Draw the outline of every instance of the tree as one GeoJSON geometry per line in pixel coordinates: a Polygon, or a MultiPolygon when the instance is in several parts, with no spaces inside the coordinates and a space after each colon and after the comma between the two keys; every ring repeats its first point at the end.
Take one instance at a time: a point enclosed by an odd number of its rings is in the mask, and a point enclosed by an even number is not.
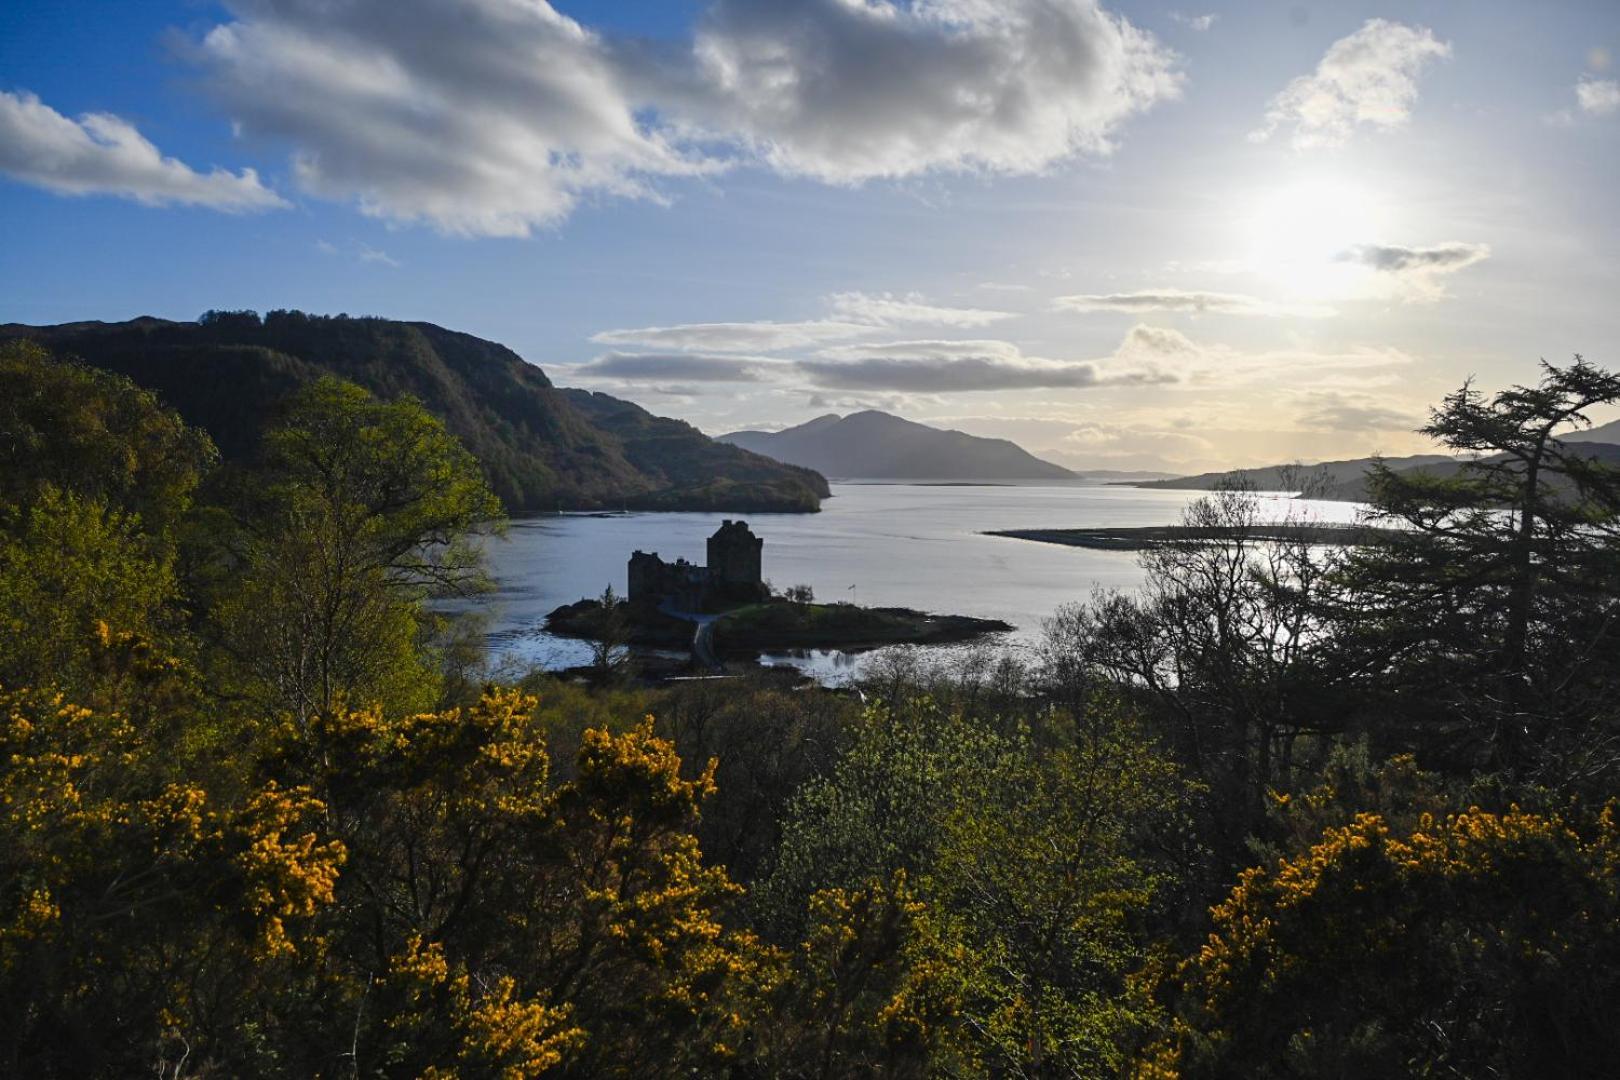
{"type": "Polygon", "coordinates": [[[74,493],[120,513],[137,516],[146,530],[155,535],[167,532],[187,510],[198,483],[218,458],[211,441],[158,402],[154,395],[120,376],[56,359],[32,341],[0,341],[0,529],[17,528],[22,514],[49,490],[74,493]]]}
{"type": "Polygon", "coordinates": [[[556,784],[537,702],[518,693],[492,691],[474,708],[393,719],[376,710],[342,711],[286,728],[274,771],[308,786],[327,801],[332,826],[351,854],[336,894],[331,957],[362,985],[367,972],[383,976],[382,996],[366,1005],[339,997],[358,1031],[353,1040],[361,1068],[390,1065],[411,1076],[433,1068],[510,1066],[517,1077],[546,1066],[574,1076],[714,1074],[739,1054],[755,1010],[772,978],[776,960],[751,935],[728,928],[723,915],[740,891],[719,868],[706,864],[695,835],[701,802],[713,793],[713,764],[686,780],[671,743],[653,736],[650,720],[619,734],[595,727],[584,731],[571,779],[556,784]]]}
{"type": "Polygon", "coordinates": [[[784,598],[790,602],[801,605],[808,605],[814,601],[814,592],[812,587],[806,584],[801,584],[788,587],[783,594],[784,598]]]}
{"type": "Polygon", "coordinates": [[[591,665],[597,685],[608,685],[620,679],[632,665],[633,659],[628,647],[632,628],[625,604],[609,584],[598,600],[599,609],[592,622],[593,635],[590,641],[592,657],[591,665]]]}
{"type": "Polygon", "coordinates": [[[930,905],[922,917],[926,945],[919,951],[944,967],[961,1003],[962,1022],[943,1034],[957,1058],[981,1062],[988,1075],[1067,1077],[1118,1075],[1153,1013],[1128,990],[1128,980],[1149,958],[1148,921],[1173,890],[1175,863],[1166,857],[1181,829],[1185,788],[1178,771],[1116,704],[1098,698],[1055,747],[1008,761],[1007,771],[952,809],[939,857],[920,888],[930,905]]]}
{"type": "Polygon", "coordinates": [[[791,809],[776,867],[757,895],[776,931],[807,942],[795,979],[827,978],[832,984],[799,992],[809,1030],[801,1040],[836,1059],[829,1072],[800,1069],[800,1075],[845,1075],[858,1064],[884,1061],[883,1047],[923,1075],[1103,1076],[1118,1070],[1145,1023],[1127,992],[1126,978],[1146,961],[1145,927],[1167,879],[1165,834],[1178,831],[1184,791],[1178,772],[1117,706],[1099,698],[1080,717],[1047,716],[1048,731],[995,733],[985,718],[943,714],[926,702],[867,716],[853,746],[827,778],[809,783],[791,809]],[[843,951],[824,953],[829,935],[843,951]],[[817,1024],[836,1024],[840,1032],[815,1031],[817,1024]]]}
{"type": "Polygon", "coordinates": [[[46,485],[8,532],[0,532],[0,686],[55,686],[83,694],[95,680],[94,643],[98,624],[116,634],[134,634],[150,640],[164,638],[177,631],[179,594],[171,554],[155,550],[132,514],[107,507],[101,499],[61,492],[46,485]]]}
{"type": "Polygon", "coordinates": [[[973,779],[978,772],[994,772],[1004,760],[1020,752],[1021,746],[925,699],[911,699],[891,708],[871,707],[859,721],[851,745],[828,775],[811,780],[796,794],[786,816],[781,843],[770,875],[758,885],[754,899],[777,936],[797,941],[805,929],[810,897],[825,888],[860,889],[890,881],[897,871],[917,878],[933,865],[945,836],[945,823],[959,802],[969,802],[989,781],[973,779]]]}
{"type": "Polygon", "coordinates": [[[1433,411],[1423,432],[1455,451],[1473,455],[1453,470],[1395,472],[1379,463],[1369,477],[1372,521],[1399,526],[1353,559],[1344,619],[1353,643],[1384,666],[1405,694],[1460,712],[1486,741],[1484,757],[1495,765],[1526,768],[1529,748],[1559,733],[1557,729],[1591,714],[1620,668],[1620,484],[1620,469],[1589,446],[1562,441],[1560,433],[1589,424],[1587,409],[1620,400],[1620,378],[1577,358],[1566,367],[1542,364],[1542,380],[1535,386],[1514,386],[1488,398],[1467,383],[1433,411]]]}
{"type": "Polygon", "coordinates": [[[1215,908],[1209,942],[1183,964],[1175,980],[1184,988],[1178,1021],[1138,1073],[1140,1077],[1544,1076],[1591,1078],[1610,1075],[1620,1044],[1613,1008],[1620,993],[1620,834],[1612,804],[1592,820],[1510,810],[1496,814],[1475,808],[1445,817],[1422,815],[1413,827],[1397,828],[1379,814],[1361,813],[1345,826],[1329,828],[1311,848],[1270,868],[1248,869],[1226,901],[1215,908]]]}
{"type": "Polygon", "coordinates": [[[217,632],[259,701],[304,717],[332,709],[341,698],[420,708],[433,705],[433,673],[421,648],[431,624],[421,602],[430,595],[474,589],[482,585],[481,556],[472,533],[499,523],[499,507],[469,453],[413,399],[380,403],[358,387],[328,377],[306,387],[289,403],[284,421],[267,433],[259,460],[228,483],[232,521],[225,538],[227,560],[213,616],[217,632]]]}
{"type": "MultiPolygon", "coordinates": [[[[323,830],[324,806],[306,789],[267,782],[214,786],[173,766],[183,759],[168,724],[135,723],[129,714],[74,705],[56,692],[23,690],[0,693],[0,1012],[0,1069],[11,1075],[63,1077],[180,1073],[183,1064],[198,1074],[263,1075],[276,1072],[274,1056],[263,1053],[297,1014],[323,946],[311,931],[330,902],[346,851],[323,830]]],[[[173,662],[137,648],[131,678],[148,684],[173,680],[173,662]]],[[[300,1054],[291,1040],[278,1049],[300,1054]]]]}
{"type": "Polygon", "coordinates": [[[1192,503],[1182,514],[1183,535],[1147,548],[1140,557],[1146,580],[1138,594],[1105,593],[1088,604],[1061,609],[1048,625],[1043,660],[1051,689],[1068,703],[1083,702],[1099,685],[1121,687],[1150,709],[1176,755],[1213,794],[1213,827],[1222,837],[1226,855],[1239,855],[1244,839],[1263,822],[1266,791],[1292,782],[1302,748],[1314,738],[1342,731],[1353,717],[1361,671],[1345,664],[1322,620],[1333,565],[1300,535],[1280,535],[1259,497],[1242,482],[1225,485],[1192,503]]]}

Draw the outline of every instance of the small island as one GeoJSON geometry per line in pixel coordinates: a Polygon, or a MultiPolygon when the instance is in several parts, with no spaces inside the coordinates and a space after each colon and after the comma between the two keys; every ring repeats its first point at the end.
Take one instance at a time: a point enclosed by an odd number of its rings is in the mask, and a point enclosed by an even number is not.
{"type": "Polygon", "coordinates": [[[863,607],[848,603],[816,603],[808,587],[797,586],[778,596],[762,581],[762,541],[744,522],[727,520],[708,541],[708,564],[702,567],[682,559],[667,563],[655,553],[634,552],[628,566],[628,596],[587,599],[557,608],[547,616],[546,629],[561,636],[656,649],[690,648],[697,666],[714,669],[725,658],[753,658],[765,652],[799,649],[865,650],[898,644],[950,644],[1014,629],[1000,620],[928,613],[900,607],[863,607]]]}

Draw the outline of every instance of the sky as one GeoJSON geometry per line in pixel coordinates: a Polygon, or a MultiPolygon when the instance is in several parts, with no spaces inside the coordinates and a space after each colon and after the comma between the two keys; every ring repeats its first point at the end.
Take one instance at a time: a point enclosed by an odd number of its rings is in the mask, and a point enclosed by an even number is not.
{"type": "Polygon", "coordinates": [[[1471,378],[1487,391],[1536,378],[1538,359],[1620,365],[1620,3],[1615,0],[1214,0],[1205,4],[1078,0],[198,0],[10,0],[0,27],[0,321],[40,323],[283,308],[424,320],[505,343],[561,384],[606,391],[715,434],[870,408],[1019,443],[1071,468],[1181,471],[1429,450],[1415,429],[1439,397],[1471,378]]]}

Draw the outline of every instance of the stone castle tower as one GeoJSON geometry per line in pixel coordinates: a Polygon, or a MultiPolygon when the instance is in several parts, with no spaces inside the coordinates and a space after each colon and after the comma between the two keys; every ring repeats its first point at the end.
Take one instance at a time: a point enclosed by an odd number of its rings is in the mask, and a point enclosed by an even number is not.
{"type": "Polygon", "coordinates": [[[707,540],[707,564],[712,586],[725,596],[736,599],[749,599],[763,596],[762,561],[763,539],[754,535],[744,521],[725,520],[720,528],[707,540]]]}
{"type": "Polygon", "coordinates": [[[698,566],[681,559],[668,564],[655,553],[635,551],[628,563],[628,592],[630,601],[656,604],[671,599],[678,607],[691,611],[702,610],[717,601],[748,601],[765,599],[769,596],[762,577],[762,539],[753,534],[744,521],[727,519],[707,541],[707,567],[698,566]]]}

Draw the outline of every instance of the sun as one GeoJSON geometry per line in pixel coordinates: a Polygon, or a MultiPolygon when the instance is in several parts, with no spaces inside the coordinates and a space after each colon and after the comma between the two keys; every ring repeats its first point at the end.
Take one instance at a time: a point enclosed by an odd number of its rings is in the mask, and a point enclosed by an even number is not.
{"type": "Polygon", "coordinates": [[[1249,265],[1284,293],[1298,299],[1327,300],[1355,295],[1365,283],[1366,269],[1344,258],[1356,246],[1376,242],[1389,231],[1389,207],[1370,188],[1341,179],[1314,179],[1263,190],[1239,224],[1247,244],[1249,265]]]}

